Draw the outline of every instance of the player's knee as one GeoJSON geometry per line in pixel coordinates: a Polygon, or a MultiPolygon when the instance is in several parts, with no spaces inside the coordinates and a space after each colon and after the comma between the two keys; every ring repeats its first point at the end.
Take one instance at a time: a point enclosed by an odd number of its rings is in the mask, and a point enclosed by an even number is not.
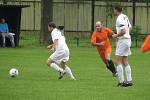
{"type": "Polygon", "coordinates": [[[62,61],[61,64],[61,66],[64,70],[66,67],[66,62],[62,61]]]}
{"type": "Polygon", "coordinates": [[[122,63],[123,63],[124,66],[128,65],[128,60],[126,59],[124,59],[122,63]]]}
{"type": "Polygon", "coordinates": [[[46,64],[49,66],[50,66],[51,62],[47,60],[46,64]]]}
{"type": "Polygon", "coordinates": [[[117,66],[121,64],[121,62],[119,61],[115,61],[115,65],[117,66]]]}
{"type": "Polygon", "coordinates": [[[116,59],[115,62],[116,66],[118,63],[118,61],[116,59]]]}
{"type": "Polygon", "coordinates": [[[118,57],[115,61],[115,64],[118,65],[122,63],[121,59],[119,58],[118,57]]]}
{"type": "Polygon", "coordinates": [[[129,65],[128,61],[127,61],[123,62],[124,67],[125,66],[128,66],[129,65]]]}
{"type": "Polygon", "coordinates": [[[54,61],[50,60],[46,60],[48,61],[46,62],[49,67],[54,61]]]}
{"type": "Polygon", "coordinates": [[[111,60],[110,54],[109,53],[105,55],[105,57],[107,60],[111,60]]]}

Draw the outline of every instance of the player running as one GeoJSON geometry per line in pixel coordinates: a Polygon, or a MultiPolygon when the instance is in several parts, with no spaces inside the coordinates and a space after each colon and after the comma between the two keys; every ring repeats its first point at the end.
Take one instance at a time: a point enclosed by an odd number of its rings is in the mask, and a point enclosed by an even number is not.
{"type": "Polygon", "coordinates": [[[150,51],[150,35],[148,35],[145,40],[144,42],[141,46],[140,50],[143,52],[145,52],[150,51]]]}
{"type": "Polygon", "coordinates": [[[101,22],[99,21],[97,21],[96,24],[96,30],[97,31],[93,32],[91,40],[92,45],[97,46],[97,49],[100,56],[102,60],[105,64],[107,68],[111,71],[113,76],[116,77],[117,75],[115,67],[113,62],[110,57],[111,55],[111,50],[112,52],[111,46],[109,40],[109,38],[108,37],[114,34],[112,30],[108,28],[102,26],[101,22]]]}
{"type": "Polygon", "coordinates": [[[131,48],[131,38],[130,33],[131,29],[131,25],[127,16],[122,13],[122,8],[118,5],[116,5],[114,9],[114,12],[117,17],[116,24],[116,26],[117,34],[114,34],[113,37],[117,39],[116,52],[115,51],[116,59],[117,71],[119,78],[119,84],[118,82],[117,86],[131,86],[133,85],[132,81],[131,72],[131,68],[128,61],[128,56],[131,55],[130,46],[131,48]],[[126,74],[127,81],[125,81],[124,77],[124,73],[122,65],[124,66],[126,74]]]}
{"type": "Polygon", "coordinates": [[[59,79],[61,79],[65,73],[69,76],[71,80],[76,80],[71,71],[71,70],[66,64],[69,59],[69,49],[65,41],[65,38],[62,32],[59,32],[61,31],[57,29],[55,24],[51,22],[48,25],[48,30],[51,34],[52,40],[53,42],[54,43],[46,47],[50,50],[54,48],[55,50],[53,54],[49,57],[47,61],[47,65],[53,68],[57,71],[60,72],[60,75],[59,79]],[[61,67],[58,66],[60,65],[61,67]]]}

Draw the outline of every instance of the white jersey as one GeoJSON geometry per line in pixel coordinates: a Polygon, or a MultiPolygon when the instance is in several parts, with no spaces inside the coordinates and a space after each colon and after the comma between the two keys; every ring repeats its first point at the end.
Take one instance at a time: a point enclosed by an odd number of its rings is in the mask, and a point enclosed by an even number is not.
{"type": "Polygon", "coordinates": [[[55,39],[58,39],[58,44],[56,44],[56,48],[55,46],[56,51],[65,50],[69,50],[65,40],[65,38],[61,32],[61,31],[56,28],[54,29],[53,30],[51,34],[53,43],[55,39]]]}
{"type": "Polygon", "coordinates": [[[130,39],[131,38],[130,33],[131,32],[129,32],[131,27],[132,27],[127,16],[121,13],[117,18],[116,22],[116,26],[117,34],[120,33],[121,30],[124,29],[125,29],[125,34],[123,36],[117,37],[120,39],[125,38],[130,39]]]}

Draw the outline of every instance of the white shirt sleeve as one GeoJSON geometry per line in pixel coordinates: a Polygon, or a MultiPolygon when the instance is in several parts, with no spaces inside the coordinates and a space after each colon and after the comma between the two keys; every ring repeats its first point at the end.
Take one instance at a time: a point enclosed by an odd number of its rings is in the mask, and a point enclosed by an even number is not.
{"type": "Polygon", "coordinates": [[[129,28],[132,28],[132,26],[130,22],[129,21],[128,19],[129,28]]]}
{"type": "Polygon", "coordinates": [[[53,42],[55,41],[53,40],[59,39],[59,33],[55,30],[53,30],[51,34],[53,42]]]}
{"type": "Polygon", "coordinates": [[[117,21],[119,21],[119,25],[120,29],[124,29],[125,27],[132,28],[132,27],[128,18],[126,15],[122,15],[124,16],[120,16],[119,20],[117,21]]]}
{"type": "Polygon", "coordinates": [[[118,20],[118,26],[121,30],[125,28],[126,26],[126,21],[124,17],[122,15],[118,20]]]}

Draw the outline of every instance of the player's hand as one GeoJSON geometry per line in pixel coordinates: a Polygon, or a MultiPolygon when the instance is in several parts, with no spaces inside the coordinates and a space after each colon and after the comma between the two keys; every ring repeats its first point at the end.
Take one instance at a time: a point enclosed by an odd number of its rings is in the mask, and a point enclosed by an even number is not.
{"type": "Polygon", "coordinates": [[[51,50],[53,47],[53,45],[50,45],[46,47],[48,48],[46,49],[51,50]]]}
{"type": "Polygon", "coordinates": [[[48,46],[47,47],[48,51],[50,52],[54,52],[55,50],[55,48],[53,44],[48,46]]]}
{"type": "Polygon", "coordinates": [[[104,41],[99,43],[96,45],[103,46],[104,46],[105,42],[104,41]]]}
{"type": "Polygon", "coordinates": [[[113,33],[112,38],[116,39],[114,38],[117,38],[117,34],[114,34],[113,33]]]}

